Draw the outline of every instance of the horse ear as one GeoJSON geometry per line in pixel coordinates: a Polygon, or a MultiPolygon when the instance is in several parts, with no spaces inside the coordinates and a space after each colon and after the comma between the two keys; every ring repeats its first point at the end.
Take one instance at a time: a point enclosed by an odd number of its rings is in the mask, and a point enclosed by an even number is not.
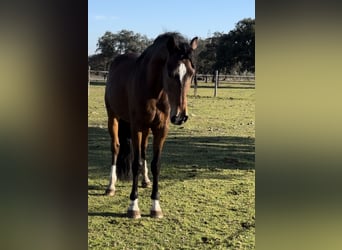
{"type": "Polygon", "coordinates": [[[193,50],[195,50],[197,48],[198,44],[198,37],[195,37],[191,40],[190,45],[193,50]]]}

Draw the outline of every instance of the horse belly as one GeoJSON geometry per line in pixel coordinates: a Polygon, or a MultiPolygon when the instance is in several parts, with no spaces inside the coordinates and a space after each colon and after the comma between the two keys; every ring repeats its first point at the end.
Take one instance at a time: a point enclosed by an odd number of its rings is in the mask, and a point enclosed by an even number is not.
{"type": "Polygon", "coordinates": [[[109,107],[107,107],[114,115],[128,121],[128,112],[129,114],[128,107],[128,100],[127,96],[126,89],[118,84],[111,84],[113,85],[106,89],[106,103],[107,101],[109,107]]]}

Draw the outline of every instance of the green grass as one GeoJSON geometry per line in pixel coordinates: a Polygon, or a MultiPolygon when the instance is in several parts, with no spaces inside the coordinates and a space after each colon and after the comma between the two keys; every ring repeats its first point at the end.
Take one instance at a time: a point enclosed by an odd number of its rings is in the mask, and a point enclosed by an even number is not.
{"type": "MultiPolygon", "coordinates": [[[[106,115],[103,100],[104,86],[90,86],[88,112],[88,163],[88,244],[90,249],[255,249],[255,155],[254,151],[255,133],[255,91],[253,83],[224,83],[218,90],[218,97],[212,98],[214,91],[209,84],[200,84],[197,97],[193,97],[193,88],[189,94],[189,121],[180,127],[170,125],[170,131],[163,150],[160,183],[160,200],[164,215],[162,219],[149,219],[150,199],[151,189],[139,189],[139,206],[143,217],[137,220],[127,219],[125,215],[129,202],[131,183],[118,181],[116,186],[117,190],[114,197],[102,196],[108,183],[110,164],[109,136],[106,129],[106,115]]],[[[148,147],[148,159],[151,159],[151,152],[148,147]]]]}

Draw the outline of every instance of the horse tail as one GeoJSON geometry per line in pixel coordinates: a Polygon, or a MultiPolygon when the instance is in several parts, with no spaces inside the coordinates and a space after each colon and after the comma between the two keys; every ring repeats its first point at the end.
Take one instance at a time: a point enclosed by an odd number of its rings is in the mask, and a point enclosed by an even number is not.
{"type": "Polygon", "coordinates": [[[133,154],[133,148],[132,144],[130,128],[130,124],[120,119],[119,122],[118,134],[119,138],[120,148],[116,164],[117,168],[117,175],[120,180],[125,180],[127,181],[131,179],[132,173],[131,168],[132,170],[133,154]]]}

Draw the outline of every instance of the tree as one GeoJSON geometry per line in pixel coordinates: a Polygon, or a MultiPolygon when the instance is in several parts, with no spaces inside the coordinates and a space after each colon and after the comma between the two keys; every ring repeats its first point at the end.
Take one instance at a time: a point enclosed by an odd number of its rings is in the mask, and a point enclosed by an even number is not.
{"type": "Polygon", "coordinates": [[[102,55],[106,58],[108,58],[112,57],[115,53],[115,46],[113,41],[116,39],[116,35],[111,32],[107,31],[106,31],[104,35],[98,39],[97,47],[96,52],[100,51],[102,55]]]}
{"type": "Polygon", "coordinates": [[[250,18],[240,20],[236,25],[235,28],[226,34],[215,32],[213,36],[200,42],[203,43],[203,47],[198,51],[196,67],[198,73],[211,74],[216,70],[223,74],[232,73],[253,72],[255,72],[255,20],[250,18]]]}
{"type": "MultiPolygon", "coordinates": [[[[229,31],[227,34],[216,32],[210,38],[204,39],[200,39],[198,49],[194,52],[193,61],[196,67],[196,72],[204,74],[213,74],[216,69],[222,74],[232,73],[255,72],[255,19],[246,18],[239,21],[233,30],[229,31]]],[[[89,57],[89,65],[95,69],[107,70],[112,59],[118,55],[129,52],[141,53],[154,41],[143,35],[126,30],[122,30],[114,34],[108,31],[98,39],[97,51],[101,53],[89,57]]]]}
{"type": "Polygon", "coordinates": [[[122,30],[117,33],[113,33],[109,31],[105,32],[105,34],[98,39],[97,47],[96,52],[100,52],[100,53],[89,56],[88,59],[89,66],[93,69],[98,70],[108,70],[109,63],[118,55],[123,54],[128,52],[139,53],[143,52],[152,42],[152,40],[141,34],[126,30],[122,30]]]}
{"type": "Polygon", "coordinates": [[[107,31],[103,36],[98,39],[97,47],[96,51],[100,51],[103,56],[108,64],[113,58],[121,54],[128,53],[128,52],[139,53],[143,52],[153,41],[149,39],[144,35],[130,31],[126,30],[122,30],[115,34],[111,32],[107,31]]]}
{"type": "Polygon", "coordinates": [[[106,69],[106,61],[103,55],[104,54],[96,54],[88,56],[88,64],[92,70],[97,70],[101,71],[105,69],[106,69]]]}
{"type": "Polygon", "coordinates": [[[217,32],[215,32],[213,37],[208,38],[199,42],[199,44],[203,43],[201,50],[199,50],[197,58],[197,62],[196,67],[198,72],[200,72],[204,74],[212,74],[215,69],[214,70],[214,65],[216,61],[216,48],[218,44],[219,39],[222,34],[217,32]]]}
{"type": "Polygon", "coordinates": [[[230,72],[235,71],[239,73],[247,71],[251,72],[255,72],[255,20],[249,18],[241,20],[237,23],[235,29],[224,35],[220,37],[220,39],[216,49],[217,59],[215,66],[218,70],[230,72]]]}

